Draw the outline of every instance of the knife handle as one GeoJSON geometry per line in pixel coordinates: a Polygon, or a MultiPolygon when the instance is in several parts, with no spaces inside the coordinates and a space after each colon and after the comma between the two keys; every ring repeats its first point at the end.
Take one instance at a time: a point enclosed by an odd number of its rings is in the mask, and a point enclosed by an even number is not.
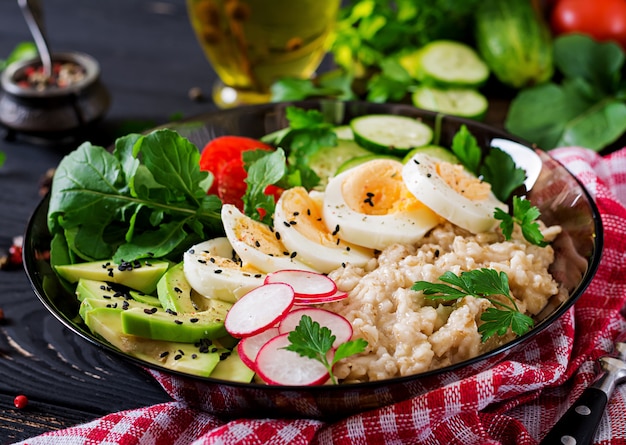
{"type": "Polygon", "coordinates": [[[574,444],[578,445],[591,444],[608,402],[608,396],[604,391],[592,386],[585,389],[581,395],[576,401],[565,413],[543,439],[539,445],[547,445],[554,444],[563,445],[574,444]]]}

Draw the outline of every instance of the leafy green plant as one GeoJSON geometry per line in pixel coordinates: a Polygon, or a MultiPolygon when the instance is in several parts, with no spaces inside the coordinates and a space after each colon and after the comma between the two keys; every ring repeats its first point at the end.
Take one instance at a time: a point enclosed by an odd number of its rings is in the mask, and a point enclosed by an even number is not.
{"type": "Polygon", "coordinates": [[[139,258],[176,256],[189,246],[223,231],[220,216],[221,202],[217,196],[206,194],[213,177],[199,169],[199,151],[193,144],[173,131],[163,129],[144,135],[133,134],[117,139],[112,153],[101,147],[85,142],[62,160],[56,170],[52,185],[48,215],[48,227],[55,238],[54,245],[62,245],[59,239],[64,239],[70,253],[85,261],[112,257],[117,262],[134,260],[139,258]]]}
{"type": "Polygon", "coordinates": [[[554,61],[560,77],[548,83],[522,90],[513,100],[505,122],[507,130],[537,145],[546,151],[560,146],[580,146],[598,151],[603,149],[618,139],[626,130],[626,79],[624,75],[625,53],[619,46],[613,43],[598,43],[588,36],[573,34],[559,37],[554,42],[554,61]]]}
{"type": "Polygon", "coordinates": [[[520,312],[509,290],[508,277],[504,272],[499,272],[493,269],[482,268],[476,270],[461,272],[459,276],[449,271],[438,278],[446,284],[421,281],[415,282],[411,289],[417,291],[422,291],[427,298],[440,299],[447,301],[454,301],[467,296],[487,299],[493,306],[488,308],[481,316],[482,323],[477,329],[482,335],[482,342],[486,341],[495,334],[502,336],[510,329],[517,335],[521,335],[529,331],[534,325],[533,319],[520,312]],[[497,296],[504,297],[510,303],[502,302],[497,296]]]}
{"type": "Polygon", "coordinates": [[[336,338],[328,328],[322,326],[317,322],[313,321],[311,317],[307,315],[303,315],[298,326],[288,334],[288,339],[291,343],[285,349],[293,351],[303,356],[319,361],[328,370],[331,382],[337,385],[337,380],[333,373],[333,366],[339,361],[344,358],[363,352],[368,344],[364,339],[356,339],[340,344],[337,348],[331,360],[328,359],[328,355],[336,338]]]}
{"type": "Polygon", "coordinates": [[[539,224],[536,222],[540,215],[539,209],[527,200],[514,195],[513,200],[513,216],[499,208],[496,209],[494,216],[496,219],[501,220],[500,227],[504,236],[507,240],[511,238],[512,233],[515,223],[520,226],[524,237],[529,243],[544,247],[549,243],[544,241],[543,235],[539,229],[539,224]]]}

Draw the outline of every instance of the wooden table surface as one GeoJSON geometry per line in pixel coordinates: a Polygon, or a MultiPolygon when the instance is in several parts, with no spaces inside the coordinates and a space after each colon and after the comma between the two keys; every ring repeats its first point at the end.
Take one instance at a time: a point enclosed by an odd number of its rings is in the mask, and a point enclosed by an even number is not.
{"type": "MultiPolygon", "coordinates": [[[[82,51],[96,58],[100,63],[103,82],[112,96],[112,105],[105,118],[88,137],[90,141],[106,146],[129,129],[167,123],[174,115],[191,116],[215,109],[210,101],[200,102],[191,100],[188,93],[191,88],[200,87],[208,97],[215,75],[196,42],[188,22],[184,3],[180,0],[118,0],[98,1],[42,0],[49,42],[53,51],[82,51]]],[[[0,306],[5,316],[0,322],[0,444],[7,444],[49,431],[88,421],[111,412],[145,406],[170,400],[158,384],[141,369],[108,355],[68,330],[47,311],[34,294],[23,270],[0,270],[0,306]],[[14,408],[13,399],[20,394],[28,396],[29,406],[20,410],[14,408]]],[[[28,220],[40,200],[40,182],[47,170],[56,166],[64,154],[78,145],[39,145],[18,136],[16,140],[8,140],[9,133],[0,128],[0,151],[6,153],[6,163],[0,170],[0,247],[8,248],[13,237],[23,234],[28,220]]],[[[18,43],[31,39],[16,0],[1,0],[0,5],[0,57],[4,58],[18,43]]],[[[506,101],[494,102],[487,120],[490,124],[500,125],[506,108],[506,101]]]]}

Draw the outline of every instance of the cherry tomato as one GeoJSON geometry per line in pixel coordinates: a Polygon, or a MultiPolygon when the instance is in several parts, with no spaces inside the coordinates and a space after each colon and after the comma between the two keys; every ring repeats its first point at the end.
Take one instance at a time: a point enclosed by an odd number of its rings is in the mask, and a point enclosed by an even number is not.
{"type": "Polygon", "coordinates": [[[241,164],[243,164],[241,153],[248,150],[259,149],[274,150],[272,147],[260,141],[250,138],[238,136],[222,136],[214,139],[207,143],[202,151],[199,165],[201,170],[211,172],[214,176],[214,181],[208,192],[210,194],[217,194],[221,172],[225,165],[233,159],[239,159],[241,164]]]}
{"type": "Polygon", "coordinates": [[[551,14],[551,28],[556,35],[579,32],[588,35],[599,41],[613,41],[626,50],[626,0],[559,0],[554,7],[551,14]]]}
{"type": "Polygon", "coordinates": [[[14,406],[18,409],[23,409],[27,406],[29,401],[27,397],[24,395],[19,395],[14,398],[14,406]]]}

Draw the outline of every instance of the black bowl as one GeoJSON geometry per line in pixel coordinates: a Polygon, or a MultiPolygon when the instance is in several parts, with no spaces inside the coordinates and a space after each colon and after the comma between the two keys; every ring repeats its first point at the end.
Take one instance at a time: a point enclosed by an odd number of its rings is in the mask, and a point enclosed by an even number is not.
{"type": "Polygon", "coordinates": [[[218,415],[227,416],[292,416],[327,419],[334,419],[409,399],[436,387],[476,374],[503,360],[545,329],[571,307],[590,282],[599,264],[602,246],[602,227],[599,213],[588,192],[564,167],[545,153],[503,132],[477,122],[420,110],[410,106],[351,102],[321,101],[305,101],[293,103],[268,104],[213,112],[183,121],[167,125],[189,139],[201,149],[208,140],[221,135],[241,135],[257,137],[287,126],[285,111],[289,104],[308,109],[319,109],[337,124],[346,122],[353,116],[377,113],[405,115],[421,119],[435,128],[441,145],[448,146],[462,124],[466,125],[484,149],[505,140],[519,149],[521,162],[538,163],[540,168],[531,175],[537,178],[527,196],[540,210],[544,221],[549,225],[560,224],[564,230],[554,242],[556,259],[550,270],[560,285],[560,291],[539,316],[534,329],[497,349],[457,364],[421,374],[367,383],[305,387],[267,386],[260,384],[242,384],[178,373],[152,365],[122,353],[90,332],[78,316],[78,304],[73,294],[63,287],[43,254],[50,248],[50,237],[46,223],[48,201],[44,199],[34,213],[26,231],[24,254],[25,268],[35,293],[52,314],[72,331],[102,349],[148,369],[175,398],[218,415]]]}

